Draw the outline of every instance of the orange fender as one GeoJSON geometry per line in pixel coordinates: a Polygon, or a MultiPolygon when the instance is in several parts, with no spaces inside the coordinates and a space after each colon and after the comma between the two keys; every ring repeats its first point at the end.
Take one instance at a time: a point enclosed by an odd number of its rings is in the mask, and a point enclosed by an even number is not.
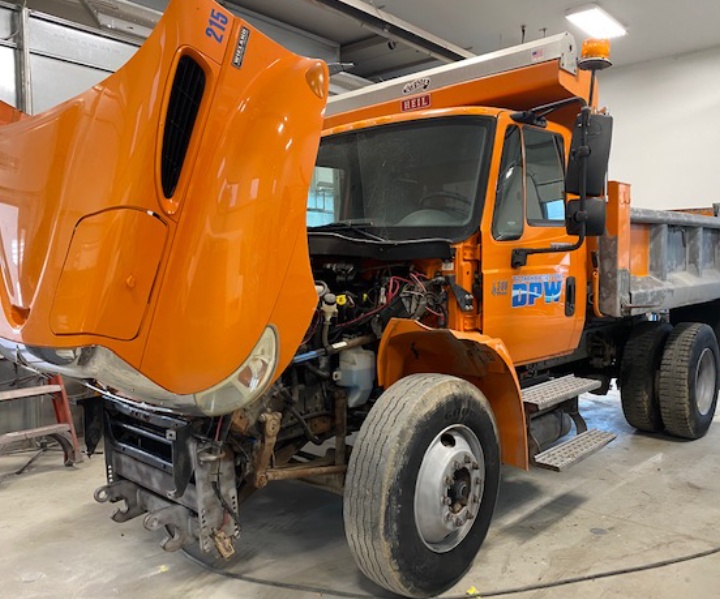
{"type": "Polygon", "coordinates": [[[419,373],[442,373],[462,378],[475,385],[484,393],[492,407],[500,434],[501,455],[503,463],[525,469],[529,467],[525,416],[520,387],[512,360],[502,341],[476,332],[464,332],[445,329],[431,329],[415,321],[399,319],[394,319],[389,322],[381,340],[378,356],[378,376],[380,385],[386,388],[407,375],[419,373]]]}

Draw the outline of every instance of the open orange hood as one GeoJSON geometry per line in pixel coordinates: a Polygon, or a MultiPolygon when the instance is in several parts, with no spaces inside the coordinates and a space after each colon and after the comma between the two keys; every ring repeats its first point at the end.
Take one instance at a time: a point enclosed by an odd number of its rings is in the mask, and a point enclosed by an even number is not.
{"type": "Polygon", "coordinates": [[[103,372],[54,367],[83,363],[79,348],[99,348],[170,394],[193,394],[217,385],[239,369],[268,327],[274,331],[279,349],[273,368],[276,376],[285,368],[299,345],[316,303],[305,234],[305,204],[320,134],[327,91],[326,64],[293,55],[211,0],[173,0],[152,35],[126,65],[90,90],[42,114],[0,126],[0,344],[3,354],[43,369],[96,378],[122,390],[113,374],[103,381],[103,372]]]}

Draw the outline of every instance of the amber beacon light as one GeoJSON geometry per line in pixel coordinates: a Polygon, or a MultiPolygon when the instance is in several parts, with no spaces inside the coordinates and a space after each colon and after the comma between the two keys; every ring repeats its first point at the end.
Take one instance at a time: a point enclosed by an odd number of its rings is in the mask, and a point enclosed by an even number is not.
{"type": "Polygon", "coordinates": [[[577,65],[583,70],[589,70],[593,71],[605,69],[613,65],[610,59],[610,40],[606,39],[587,39],[582,43],[581,57],[577,65]]]}

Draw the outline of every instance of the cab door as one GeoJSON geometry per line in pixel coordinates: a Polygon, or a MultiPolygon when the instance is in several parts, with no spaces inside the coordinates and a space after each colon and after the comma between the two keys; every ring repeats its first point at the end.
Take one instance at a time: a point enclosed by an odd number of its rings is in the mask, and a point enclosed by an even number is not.
{"type": "Polygon", "coordinates": [[[500,119],[499,126],[504,135],[498,135],[495,151],[501,153],[491,180],[495,182],[494,190],[490,185],[482,227],[483,235],[483,333],[503,340],[516,364],[528,363],[569,353],[575,349],[579,341],[585,316],[586,292],[584,280],[586,252],[584,245],[580,250],[529,255],[525,267],[511,268],[512,250],[519,248],[543,248],[575,242],[577,238],[567,236],[564,225],[565,203],[564,185],[565,151],[566,141],[560,128],[549,125],[547,129],[516,124],[509,120],[500,119]]]}

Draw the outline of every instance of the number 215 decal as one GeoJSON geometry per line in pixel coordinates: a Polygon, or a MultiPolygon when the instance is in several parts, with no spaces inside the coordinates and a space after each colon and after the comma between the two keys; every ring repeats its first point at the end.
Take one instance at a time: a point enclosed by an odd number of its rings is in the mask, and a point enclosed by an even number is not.
{"type": "Polygon", "coordinates": [[[228,22],[228,17],[221,12],[212,8],[208,22],[208,26],[205,31],[206,36],[211,38],[219,43],[223,42],[225,29],[228,22]]]}

